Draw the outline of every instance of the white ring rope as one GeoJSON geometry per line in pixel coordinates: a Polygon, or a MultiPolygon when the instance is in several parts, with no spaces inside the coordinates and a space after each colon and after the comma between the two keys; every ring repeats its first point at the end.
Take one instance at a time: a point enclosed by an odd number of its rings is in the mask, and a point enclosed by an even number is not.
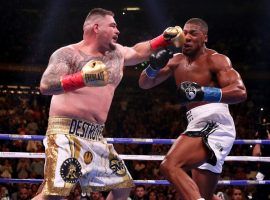
{"type": "MultiPolygon", "coordinates": [[[[140,144],[171,144],[176,140],[172,139],[157,139],[135,138],[106,138],[108,143],[133,144],[131,143],[140,144]]],[[[45,153],[16,152],[0,152],[0,158],[45,158],[45,153]]],[[[163,155],[127,155],[119,154],[120,158],[124,160],[135,160],[156,161],[162,161],[165,156],[163,155]]],[[[220,185],[251,185],[266,184],[270,184],[270,180],[259,181],[255,180],[221,180],[217,183],[220,185]]],[[[20,135],[4,134],[0,134],[0,140],[42,140],[45,136],[35,135],[20,135]]],[[[270,157],[265,157],[243,156],[227,156],[224,161],[242,161],[263,162],[270,162],[270,157]]],[[[33,183],[31,182],[37,183],[42,182],[42,179],[4,179],[0,178],[0,183],[33,183]]],[[[166,180],[134,180],[134,184],[141,184],[162,185],[169,185],[170,183],[166,180]]],[[[235,140],[234,144],[270,144],[270,140],[235,140]]]]}
{"type": "MultiPolygon", "coordinates": [[[[45,153],[38,153],[18,152],[0,152],[0,158],[45,158],[45,153]]],[[[163,160],[165,156],[161,155],[126,155],[120,154],[119,157],[125,160],[136,160],[155,161],[161,161],[163,160]]],[[[264,157],[246,156],[227,156],[225,159],[225,161],[242,161],[261,162],[270,162],[270,157],[264,157]]]]}

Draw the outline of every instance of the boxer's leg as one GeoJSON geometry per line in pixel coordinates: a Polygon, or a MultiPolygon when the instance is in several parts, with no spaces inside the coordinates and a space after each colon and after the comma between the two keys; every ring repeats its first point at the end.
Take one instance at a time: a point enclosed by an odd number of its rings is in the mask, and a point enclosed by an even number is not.
{"type": "Polygon", "coordinates": [[[210,171],[206,170],[202,170],[197,168],[192,170],[192,177],[194,181],[195,181],[199,188],[200,194],[206,199],[207,199],[211,200],[216,188],[220,175],[221,174],[214,173],[210,171]]]}
{"type": "Polygon", "coordinates": [[[173,183],[177,190],[180,192],[183,199],[188,200],[200,199],[201,195],[198,187],[192,179],[185,171],[185,169],[190,169],[199,166],[207,160],[209,155],[209,151],[206,147],[202,140],[202,137],[192,137],[181,135],[175,142],[169,151],[165,158],[161,164],[161,171],[166,177],[169,181],[173,183]]]}

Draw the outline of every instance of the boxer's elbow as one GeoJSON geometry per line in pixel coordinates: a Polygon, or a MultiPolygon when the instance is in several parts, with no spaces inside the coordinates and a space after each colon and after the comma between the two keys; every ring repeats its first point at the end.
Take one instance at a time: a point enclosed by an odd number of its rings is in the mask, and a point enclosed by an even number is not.
{"type": "Polygon", "coordinates": [[[242,95],[242,99],[243,101],[247,100],[247,95],[246,90],[242,95]]]}
{"type": "Polygon", "coordinates": [[[140,78],[139,81],[139,87],[142,89],[149,89],[153,87],[152,83],[151,82],[153,81],[149,80],[145,79],[147,78],[140,78]]]}
{"type": "Polygon", "coordinates": [[[247,92],[245,87],[244,86],[240,86],[239,91],[240,91],[239,94],[239,98],[241,102],[248,100],[247,99],[247,92]]]}
{"type": "Polygon", "coordinates": [[[146,86],[148,85],[142,83],[142,81],[139,81],[139,87],[142,89],[148,89],[150,88],[146,86]]]}
{"type": "Polygon", "coordinates": [[[246,101],[247,97],[247,92],[245,87],[241,85],[242,86],[238,86],[237,88],[238,89],[234,91],[235,97],[236,98],[233,98],[235,102],[233,103],[238,103],[246,101]]]}
{"type": "Polygon", "coordinates": [[[49,85],[44,83],[45,82],[41,82],[40,85],[39,89],[41,94],[44,95],[50,95],[49,90],[49,85]]]}
{"type": "Polygon", "coordinates": [[[247,99],[247,93],[246,88],[242,85],[234,85],[233,88],[222,90],[222,102],[224,103],[231,104],[235,104],[243,102],[247,99]]]}
{"type": "Polygon", "coordinates": [[[63,93],[63,90],[60,82],[58,83],[54,83],[53,81],[49,82],[45,81],[41,81],[40,86],[39,88],[42,95],[55,95],[63,93]]]}

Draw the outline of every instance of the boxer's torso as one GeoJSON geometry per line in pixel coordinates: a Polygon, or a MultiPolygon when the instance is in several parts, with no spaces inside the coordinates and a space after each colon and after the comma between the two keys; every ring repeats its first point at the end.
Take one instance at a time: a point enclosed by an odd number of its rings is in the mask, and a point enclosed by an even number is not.
{"type": "MultiPolygon", "coordinates": [[[[218,87],[218,83],[215,76],[214,72],[211,71],[211,66],[215,64],[214,63],[213,56],[212,55],[216,53],[215,51],[210,49],[206,49],[205,53],[201,55],[193,61],[189,61],[189,60],[185,55],[181,54],[176,55],[174,61],[175,64],[172,65],[173,75],[174,75],[176,84],[178,85],[182,82],[186,81],[190,81],[198,83],[200,85],[205,86],[209,86],[218,87]]],[[[192,102],[186,105],[186,106],[189,110],[200,105],[207,104],[204,102],[192,102]]]]}
{"type": "Polygon", "coordinates": [[[111,75],[112,79],[112,83],[102,87],[84,87],[73,91],[58,95],[53,95],[51,102],[50,111],[50,116],[57,116],[72,117],[84,119],[93,122],[101,124],[105,123],[115,90],[117,86],[120,82],[122,78],[123,74],[123,67],[124,59],[122,55],[118,49],[107,53],[103,56],[96,57],[86,54],[81,50],[80,45],[74,44],[76,45],[69,46],[74,54],[70,63],[70,74],[75,73],[81,70],[84,65],[91,60],[97,60],[101,61],[105,64],[109,71],[111,75]]]}

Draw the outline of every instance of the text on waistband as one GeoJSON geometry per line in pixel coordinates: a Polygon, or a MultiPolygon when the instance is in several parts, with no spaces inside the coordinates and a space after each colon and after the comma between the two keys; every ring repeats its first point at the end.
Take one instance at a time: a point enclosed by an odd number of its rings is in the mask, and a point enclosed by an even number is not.
{"type": "Polygon", "coordinates": [[[104,126],[105,125],[94,124],[90,123],[80,120],[72,119],[69,130],[69,134],[72,134],[86,139],[95,140],[101,140],[103,136],[102,137],[102,133],[104,126]]]}

